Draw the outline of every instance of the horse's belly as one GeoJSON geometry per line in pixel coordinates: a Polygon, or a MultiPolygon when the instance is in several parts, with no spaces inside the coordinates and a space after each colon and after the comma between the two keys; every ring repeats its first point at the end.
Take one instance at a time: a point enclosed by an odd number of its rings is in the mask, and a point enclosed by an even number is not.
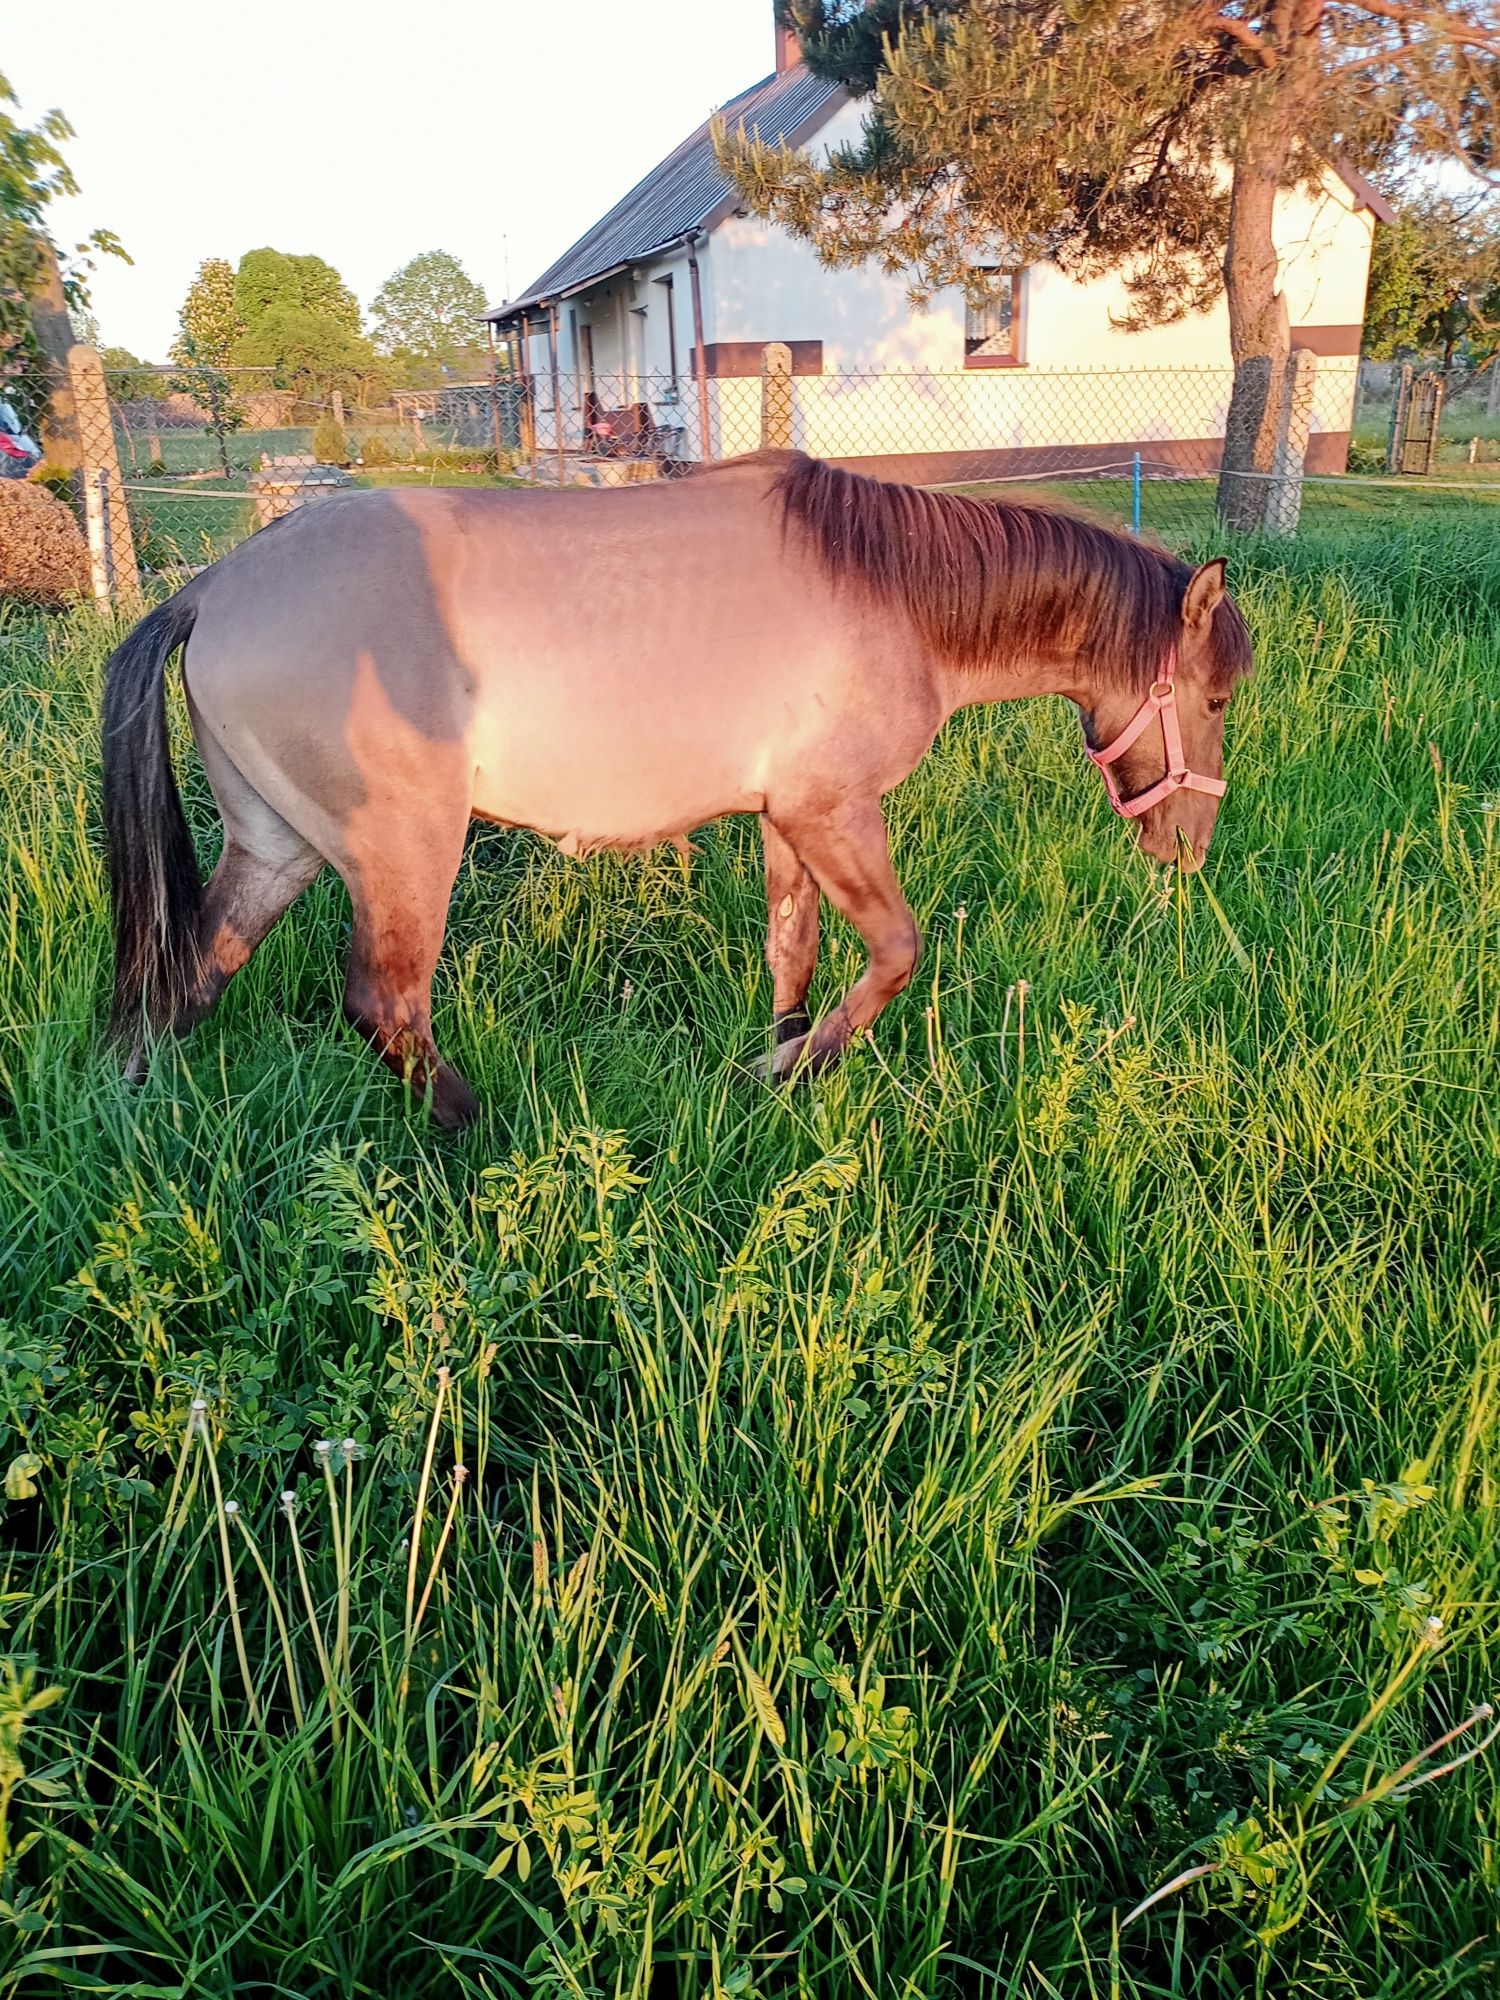
{"type": "Polygon", "coordinates": [[[711,738],[689,747],[665,734],[575,719],[566,728],[532,729],[516,716],[480,719],[473,733],[475,768],[473,810],[480,816],[531,829],[557,841],[563,852],[582,855],[601,849],[644,849],[678,837],[726,813],[759,811],[764,803],[763,773],[755,768],[761,760],[711,738]]]}

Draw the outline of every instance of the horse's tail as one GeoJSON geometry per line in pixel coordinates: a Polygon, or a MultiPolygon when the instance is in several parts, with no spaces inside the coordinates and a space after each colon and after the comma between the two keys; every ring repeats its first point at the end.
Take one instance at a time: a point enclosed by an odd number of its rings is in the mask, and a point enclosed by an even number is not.
{"type": "Polygon", "coordinates": [[[182,1014],[200,974],[199,917],[203,886],[171,763],[165,696],[165,669],[172,654],[185,643],[196,621],[197,605],[180,594],[147,615],[111,655],[106,667],[103,706],[103,809],[113,913],[116,964],[110,1033],[122,1037],[138,1034],[143,1022],[158,1031],[171,1025],[182,1014]]]}

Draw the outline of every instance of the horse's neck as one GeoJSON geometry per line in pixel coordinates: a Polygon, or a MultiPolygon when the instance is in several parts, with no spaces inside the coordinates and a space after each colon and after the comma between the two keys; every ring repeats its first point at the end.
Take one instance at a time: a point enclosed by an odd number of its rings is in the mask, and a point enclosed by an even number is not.
{"type": "Polygon", "coordinates": [[[1086,705],[1086,689],[1081,687],[1076,661],[1059,656],[994,667],[980,665],[944,668],[941,678],[943,696],[949,715],[963,707],[1047,695],[1061,695],[1086,705]]]}

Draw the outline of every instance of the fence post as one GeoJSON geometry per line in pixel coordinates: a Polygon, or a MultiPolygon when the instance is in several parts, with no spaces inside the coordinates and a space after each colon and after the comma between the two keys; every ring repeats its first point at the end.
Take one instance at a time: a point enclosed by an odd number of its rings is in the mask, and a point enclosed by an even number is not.
{"type": "Polygon", "coordinates": [[[86,537],[89,555],[92,594],[97,607],[106,611],[110,608],[114,593],[114,568],[110,543],[110,516],[108,474],[102,471],[83,473],[83,491],[86,537]]]}
{"type": "Polygon", "coordinates": [[[1500,414],[1500,354],[1491,357],[1488,364],[1490,372],[1486,401],[1486,416],[1493,417],[1500,414]]]}
{"type": "Polygon", "coordinates": [[[1136,450],[1133,454],[1132,467],[1132,530],[1137,539],[1142,533],[1142,460],[1140,451],[1136,450]]]}
{"type": "Polygon", "coordinates": [[[562,391],[559,367],[558,332],[559,309],[555,300],[549,307],[548,328],[548,345],[550,380],[553,408],[554,436],[557,484],[560,490],[566,483],[566,461],[562,391]]]}
{"type": "Polygon", "coordinates": [[[492,438],[496,462],[496,474],[505,471],[505,457],[503,442],[494,322],[487,320],[488,374],[492,438]]]}
{"type": "Polygon", "coordinates": [[[94,348],[75,344],[68,353],[68,374],[77,431],[85,516],[93,555],[95,533],[101,538],[93,568],[96,599],[104,603],[115,597],[130,607],[140,603],[140,581],[101,358],[94,348]]]}
{"type": "Polygon", "coordinates": [[[1302,502],[1304,467],[1311,427],[1313,395],[1317,365],[1317,357],[1306,349],[1295,351],[1288,360],[1279,431],[1265,513],[1265,529],[1271,535],[1294,536],[1297,530],[1302,502]]]}
{"type": "Polygon", "coordinates": [[[759,443],[761,449],[787,449],[793,444],[792,354],[789,346],[782,342],[772,342],[762,346],[760,358],[760,422],[759,443]]]}
{"type": "Polygon", "coordinates": [[[1413,376],[1412,364],[1403,364],[1399,371],[1392,401],[1392,414],[1388,444],[1386,469],[1388,474],[1398,474],[1403,468],[1404,449],[1413,376]]]}

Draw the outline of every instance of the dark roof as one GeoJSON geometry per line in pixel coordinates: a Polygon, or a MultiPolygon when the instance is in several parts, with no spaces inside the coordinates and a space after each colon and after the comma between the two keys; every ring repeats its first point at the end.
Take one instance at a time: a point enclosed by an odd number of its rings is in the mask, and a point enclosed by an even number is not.
{"type": "MultiPolygon", "coordinates": [[[[506,320],[523,307],[559,297],[666,248],[714,221],[734,206],[732,190],[716,162],[710,120],[699,127],[518,297],[487,313],[490,320],[506,320]]],[[[758,133],[767,143],[804,141],[843,100],[839,86],[815,78],[800,64],[763,80],[728,103],[719,115],[730,123],[758,133]]]]}

